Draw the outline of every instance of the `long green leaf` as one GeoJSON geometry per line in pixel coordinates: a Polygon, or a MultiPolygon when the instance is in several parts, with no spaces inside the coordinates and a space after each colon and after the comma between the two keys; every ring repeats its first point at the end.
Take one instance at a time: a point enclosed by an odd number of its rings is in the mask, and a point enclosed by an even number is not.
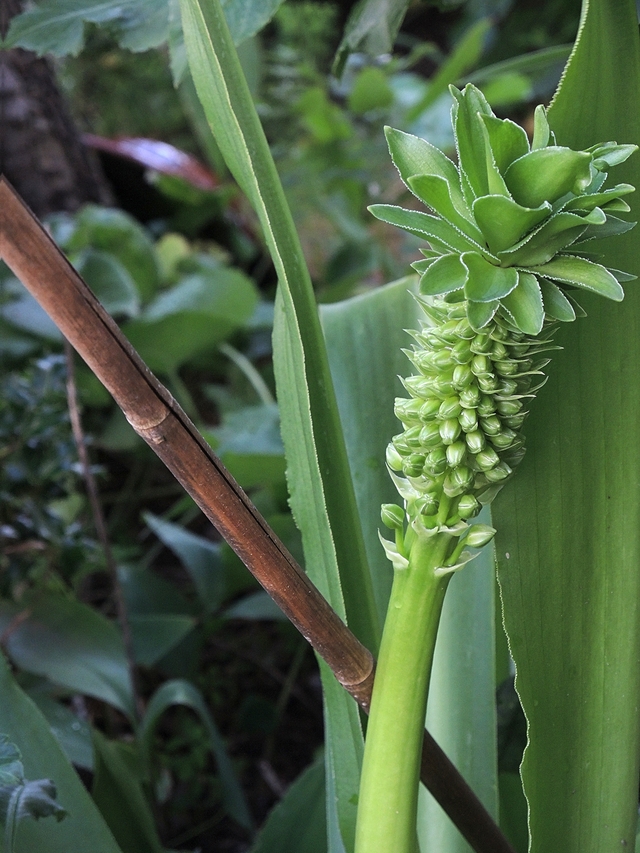
{"type": "Polygon", "coordinates": [[[24,820],[18,827],[16,853],[66,853],[86,850],[89,838],[91,853],[122,853],[82,783],[64,755],[46,720],[14,680],[4,656],[0,654],[0,732],[7,734],[20,750],[26,777],[32,779],[52,778],[56,786],[59,802],[69,813],[62,822],[24,820]]]}
{"type": "MultiPolygon", "coordinates": [[[[638,522],[640,507],[640,291],[633,282],[625,286],[626,298],[620,306],[587,294],[582,300],[589,316],[563,328],[556,338],[565,348],[552,359],[549,384],[540,392],[527,425],[528,453],[516,477],[496,503],[494,514],[505,622],[517,670],[517,684],[529,725],[529,741],[521,773],[530,809],[531,849],[534,853],[579,853],[633,849],[636,828],[639,737],[640,670],[637,664],[640,645],[640,529],[638,522]]],[[[611,138],[625,143],[640,142],[640,55],[635,4],[629,0],[593,0],[585,4],[579,38],[549,116],[559,144],[582,147],[611,138]]],[[[636,230],[605,243],[602,263],[639,274],[636,230]]],[[[615,178],[640,186],[640,161],[636,155],[614,173],[615,178]]]]}
{"type": "MultiPolygon", "coordinates": [[[[212,131],[231,171],[250,200],[259,217],[280,282],[274,337],[274,361],[281,405],[290,398],[295,412],[293,422],[282,412],[282,433],[290,468],[292,509],[305,538],[309,528],[302,520],[306,503],[317,495],[307,493],[307,485],[320,487],[323,496],[314,509],[324,542],[323,556],[305,544],[307,569],[325,594],[338,583],[336,564],[344,568],[343,587],[349,625],[367,646],[376,649],[379,636],[375,607],[341,427],[312,287],[293,220],[218,0],[181,0],[182,19],[188,58],[194,82],[212,131]],[[294,465],[294,446],[302,442],[317,485],[301,477],[294,465]]],[[[333,606],[339,610],[341,602],[330,599],[333,606]]]]}

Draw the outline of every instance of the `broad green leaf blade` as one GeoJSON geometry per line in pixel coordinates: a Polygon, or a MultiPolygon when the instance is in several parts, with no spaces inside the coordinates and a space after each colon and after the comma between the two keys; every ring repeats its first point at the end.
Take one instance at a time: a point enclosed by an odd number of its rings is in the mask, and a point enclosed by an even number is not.
{"type": "Polygon", "coordinates": [[[95,730],[93,736],[95,751],[95,767],[92,790],[93,799],[124,853],[165,853],[158,836],[152,812],[143,791],[137,752],[131,744],[109,740],[95,730]]]}
{"type": "MultiPolygon", "coordinates": [[[[638,522],[640,507],[640,376],[640,292],[632,282],[621,305],[581,293],[588,316],[564,327],[556,339],[563,347],[550,364],[548,384],[540,391],[525,428],[528,451],[514,479],[495,502],[494,516],[505,622],[517,670],[517,685],[528,720],[530,741],[521,770],[529,803],[532,853],[578,853],[633,848],[636,833],[639,732],[640,672],[637,663],[640,640],[640,529],[638,522]]],[[[611,138],[629,144],[640,141],[640,55],[635,4],[629,0],[593,1],[585,6],[580,37],[548,118],[560,144],[582,148],[611,138]]],[[[638,273],[637,236],[633,232],[598,245],[604,264],[638,273]]],[[[615,171],[615,179],[640,185],[640,162],[636,155],[615,171]]]]}
{"type": "Polygon", "coordinates": [[[91,853],[122,853],[84,786],[64,755],[47,722],[33,703],[19,687],[12,676],[5,658],[0,654],[0,731],[8,734],[10,740],[19,748],[27,778],[36,779],[46,778],[54,780],[58,795],[58,801],[70,814],[61,824],[49,821],[22,821],[17,832],[16,853],[66,853],[83,850],[91,838],[91,853]]]}
{"type": "Polygon", "coordinates": [[[518,282],[518,272],[513,268],[503,268],[495,266],[487,261],[480,254],[473,252],[466,252],[461,257],[461,261],[468,271],[468,276],[464,286],[465,297],[475,302],[487,303],[503,298],[514,290],[518,282]]]}
{"type": "MultiPolygon", "coordinates": [[[[218,1],[180,0],[188,59],[196,88],[213,132],[232,173],[251,201],[259,217],[279,279],[279,294],[276,313],[278,331],[274,331],[274,365],[281,406],[290,397],[292,419],[282,414],[282,434],[289,463],[293,513],[305,534],[303,518],[310,501],[314,501],[313,524],[320,525],[321,551],[306,550],[307,567],[317,585],[324,589],[340,587],[337,565],[344,569],[342,583],[349,625],[365,645],[376,650],[380,632],[344,442],[323,339],[311,283],[291,214],[218,1]],[[307,459],[299,470],[292,461],[307,459]]],[[[329,601],[340,613],[342,609],[340,597],[329,601]]]]}
{"type": "Polygon", "coordinates": [[[548,216],[551,211],[550,205],[544,204],[537,208],[527,208],[502,195],[490,195],[477,198],[473,205],[473,212],[477,222],[486,239],[488,245],[492,252],[501,252],[511,247],[536,225],[548,216]]]}
{"type": "Polygon", "coordinates": [[[118,708],[131,718],[135,717],[128,667],[121,635],[116,625],[94,610],[75,600],[51,593],[42,593],[21,608],[6,601],[0,602],[0,630],[4,631],[18,614],[26,616],[9,633],[4,646],[13,662],[22,669],[35,674],[45,676],[55,683],[82,694],[93,696],[118,708]]]}
{"type": "MultiPolygon", "coordinates": [[[[494,610],[495,570],[493,549],[489,546],[475,560],[452,578],[447,594],[439,627],[430,686],[427,714],[427,727],[493,816],[498,814],[497,793],[494,610]]],[[[421,785],[418,830],[422,850],[443,853],[472,853],[472,849],[433,798],[421,785]]],[[[490,513],[486,509],[479,520],[490,523],[490,513]]]]}
{"type": "Polygon", "coordinates": [[[404,183],[409,189],[409,178],[418,175],[437,175],[446,180],[449,185],[451,193],[455,195],[457,203],[461,206],[465,204],[462,195],[458,170],[453,162],[441,151],[426,140],[390,127],[385,127],[385,133],[392,160],[404,183]]]}
{"type": "Polygon", "coordinates": [[[429,296],[436,296],[460,290],[464,287],[468,276],[468,271],[458,254],[446,254],[429,264],[427,269],[420,279],[420,293],[429,296]]]}
{"type": "Polygon", "coordinates": [[[180,679],[166,682],[156,691],[149,702],[138,733],[139,744],[145,772],[149,771],[154,731],[161,716],[170,706],[179,705],[187,707],[196,713],[205,727],[209,736],[210,747],[215,759],[224,801],[229,814],[245,829],[252,830],[253,823],[248,807],[225,746],[224,741],[200,691],[188,681],[180,679]]]}
{"type": "Polygon", "coordinates": [[[576,317],[576,313],[573,307],[565,295],[559,287],[553,283],[543,278],[539,278],[538,281],[542,292],[545,311],[550,317],[563,322],[572,322],[576,317]]]}
{"type": "Polygon", "coordinates": [[[326,853],[327,845],[325,806],[325,780],[324,761],[321,757],[308,767],[295,781],[269,815],[254,844],[249,853],[326,853]]]}
{"type": "Polygon", "coordinates": [[[369,210],[374,216],[382,221],[395,225],[429,242],[433,247],[442,251],[455,251],[462,252],[478,248],[476,244],[451,225],[441,219],[419,211],[402,209],[398,206],[385,204],[370,205],[369,210]]]}

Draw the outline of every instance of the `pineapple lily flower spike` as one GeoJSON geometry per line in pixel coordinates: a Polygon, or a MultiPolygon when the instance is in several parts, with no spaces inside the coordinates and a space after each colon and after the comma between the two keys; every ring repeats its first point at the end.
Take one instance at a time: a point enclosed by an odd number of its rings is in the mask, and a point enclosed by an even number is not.
{"type": "Polygon", "coordinates": [[[453,127],[459,166],[425,140],[388,127],[387,138],[392,159],[405,185],[431,213],[380,204],[369,208],[376,217],[425,239],[429,244],[413,267],[420,276],[420,302],[429,322],[412,334],[415,344],[406,353],[417,372],[402,382],[410,397],[396,400],[395,413],[404,428],[387,447],[387,464],[403,504],[382,506],[382,522],[395,532],[395,541],[381,540],[394,569],[394,580],[378,663],[362,771],[355,853],[415,853],[420,743],[433,653],[443,599],[450,576],[474,556],[495,534],[490,526],[470,522],[495,497],[524,455],[523,425],[527,403],[544,383],[554,325],[585,315],[576,298],[583,289],[619,302],[625,296],[621,284],[636,277],[598,264],[590,253],[593,239],[624,233],[635,225],[613,215],[630,209],[623,197],[635,190],[629,183],[603,188],[609,168],[625,161],[638,147],[607,142],[579,152],[557,144],[543,106],[536,108],[532,142],[514,121],[497,119],[480,90],[468,84],[462,92],[451,86],[453,127]]]}

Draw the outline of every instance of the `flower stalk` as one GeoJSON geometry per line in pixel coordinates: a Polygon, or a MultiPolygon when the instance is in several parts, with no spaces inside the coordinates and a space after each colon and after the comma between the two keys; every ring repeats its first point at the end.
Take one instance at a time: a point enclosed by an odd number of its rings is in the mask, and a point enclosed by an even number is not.
{"type": "Polygon", "coordinates": [[[459,165],[427,142],[393,129],[386,130],[392,159],[408,189],[434,213],[383,205],[372,206],[373,215],[428,240],[422,259],[412,265],[421,277],[418,301],[427,316],[406,353],[416,372],[403,381],[408,397],[396,400],[395,413],[403,427],[387,448],[387,466],[403,504],[382,506],[382,522],[394,531],[394,541],[380,538],[394,569],[394,581],[382,641],[364,755],[356,835],[356,853],[417,853],[416,824],[420,746],[438,624],[448,581],[495,536],[493,528],[472,521],[512,476],[526,449],[522,429],[528,405],[544,382],[554,327],[584,314],[575,296],[583,289],[620,302],[624,295],[622,283],[635,277],[599,265],[590,241],[624,232],[634,226],[612,214],[630,210],[623,197],[635,189],[627,183],[604,189],[608,169],[626,160],[637,147],[609,142],[579,152],[557,145],[542,106],[537,108],[532,142],[517,124],[495,117],[481,92],[469,84],[462,92],[453,88],[452,118],[459,165]]]}

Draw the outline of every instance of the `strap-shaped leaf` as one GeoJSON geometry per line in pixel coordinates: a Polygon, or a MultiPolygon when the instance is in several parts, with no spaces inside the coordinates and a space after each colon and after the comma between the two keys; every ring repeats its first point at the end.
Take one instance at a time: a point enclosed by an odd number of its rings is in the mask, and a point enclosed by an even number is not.
{"type": "Polygon", "coordinates": [[[527,334],[536,335],[542,330],[545,312],[541,290],[536,277],[528,273],[520,272],[518,286],[509,294],[501,300],[502,304],[511,315],[518,328],[527,334]]]}
{"type": "Polygon", "coordinates": [[[487,261],[476,252],[466,252],[461,257],[461,262],[468,271],[468,276],[464,285],[464,289],[466,298],[475,302],[482,302],[489,303],[495,300],[501,299],[515,289],[518,283],[518,272],[513,268],[503,268],[495,266],[487,261]]]}
{"type": "Polygon", "coordinates": [[[494,116],[482,115],[488,136],[495,163],[502,175],[511,163],[529,152],[529,143],[526,133],[522,127],[508,119],[501,120],[494,116]]]}
{"type": "Polygon", "coordinates": [[[571,302],[559,287],[549,280],[542,277],[538,277],[538,281],[542,293],[545,311],[550,318],[563,322],[570,322],[576,319],[576,313],[571,302]]]}
{"type": "Polygon", "coordinates": [[[588,227],[577,243],[582,243],[595,238],[617,236],[625,233],[633,228],[636,222],[625,221],[613,216],[607,215],[607,220],[605,224],[592,227],[588,227]]]}
{"type": "Polygon", "coordinates": [[[505,173],[505,181],[514,199],[523,206],[532,208],[537,207],[545,201],[553,202],[570,192],[582,192],[588,187],[591,181],[590,167],[592,159],[591,155],[585,152],[557,146],[551,146],[546,148],[534,150],[512,163],[505,173]]]}
{"type": "Polygon", "coordinates": [[[393,205],[381,204],[369,206],[369,211],[377,218],[390,224],[395,225],[419,237],[428,240],[433,247],[438,249],[443,253],[454,251],[463,252],[479,248],[468,238],[448,223],[440,219],[420,211],[410,211],[393,205]]]}
{"type": "Polygon", "coordinates": [[[469,213],[464,217],[457,209],[452,196],[449,183],[441,177],[436,175],[417,175],[409,179],[409,186],[414,194],[437,213],[445,220],[468,236],[472,240],[481,246],[484,242],[482,234],[476,226],[469,213]]]}
{"type": "Polygon", "coordinates": [[[511,247],[551,213],[551,207],[548,203],[544,203],[538,207],[533,209],[521,206],[511,199],[502,195],[489,195],[476,199],[473,205],[473,213],[491,251],[497,253],[501,252],[511,247]]]}
{"type": "Polygon", "coordinates": [[[624,297],[624,291],[615,277],[604,267],[584,258],[564,255],[560,256],[545,264],[534,268],[530,271],[560,282],[591,291],[599,294],[615,301],[621,301],[624,297]]]}
{"type": "Polygon", "coordinates": [[[468,273],[458,254],[449,254],[443,256],[431,264],[420,280],[420,290],[422,294],[433,296],[449,293],[464,288],[468,273]]]}

